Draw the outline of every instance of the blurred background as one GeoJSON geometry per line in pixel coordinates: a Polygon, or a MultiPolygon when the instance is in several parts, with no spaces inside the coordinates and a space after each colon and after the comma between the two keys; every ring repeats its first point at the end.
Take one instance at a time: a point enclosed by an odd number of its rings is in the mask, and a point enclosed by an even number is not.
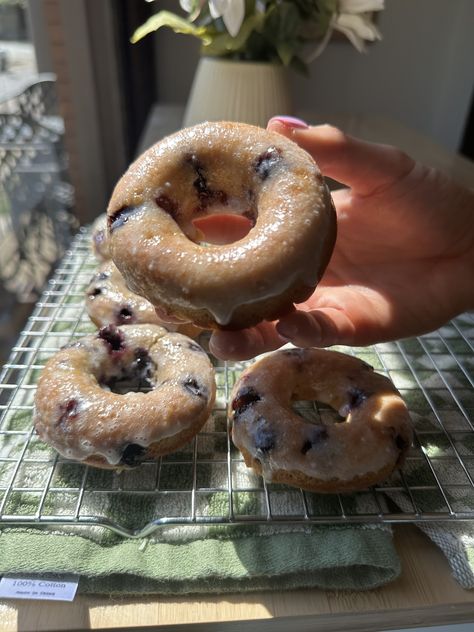
{"type": "MultiPolygon", "coordinates": [[[[200,56],[199,41],[162,29],[132,45],[129,40],[135,29],[160,8],[179,12],[178,0],[0,0],[0,337],[3,361],[47,278],[80,225],[89,224],[105,207],[115,182],[136,154],[180,125],[200,56]]],[[[426,148],[456,176],[474,156],[474,37],[474,2],[467,0],[388,0],[375,21],[383,39],[369,45],[367,54],[358,54],[345,38],[333,37],[323,54],[310,64],[308,77],[289,72],[290,89],[295,114],[305,117],[310,123],[334,122],[372,140],[395,143],[408,150],[426,148]]]]}

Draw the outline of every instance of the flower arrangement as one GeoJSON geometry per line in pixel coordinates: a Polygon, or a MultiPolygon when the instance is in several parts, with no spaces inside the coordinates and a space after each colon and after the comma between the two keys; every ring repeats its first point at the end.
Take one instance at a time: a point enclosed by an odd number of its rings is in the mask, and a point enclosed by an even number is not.
{"type": "Polygon", "coordinates": [[[372,19],[373,13],[384,9],[384,0],[180,0],[179,4],[186,15],[182,16],[163,10],[150,17],[132,36],[132,42],[136,42],[148,34],[163,27],[171,27],[175,32],[193,36],[201,39],[203,55],[240,60],[272,62],[293,67],[306,73],[308,63],[323,52],[334,31],[344,34],[360,53],[366,50],[365,42],[381,39],[380,33],[372,19]]]}

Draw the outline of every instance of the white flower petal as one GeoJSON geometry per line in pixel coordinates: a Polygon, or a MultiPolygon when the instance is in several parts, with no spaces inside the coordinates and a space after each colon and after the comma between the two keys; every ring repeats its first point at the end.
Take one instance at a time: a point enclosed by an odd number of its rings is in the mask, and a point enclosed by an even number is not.
{"type": "Polygon", "coordinates": [[[382,40],[382,35],[380,31],[377,27],[373,22],[370,22],[370,29],[372,30],[373,36],[374,36],[372,41],[378,40],[382,40]]]}
{"type": "Polygon", "coordinates": [[[193,0],[179,0],[179,3],[182,9],[187,12],[189,13],[192,11],[193,7],[193,0]]]}
{"type": "Polygon", "coordinates": [[[213,19],[220,18],[232,3],[232,0],[209,0],[208,5],[209,3],[210,12],[213,19]]]}
{"type": "Polygon", "coordinates": [[[355,33],[357,37],[364,40],[373,41],[381,38],[380,32],[370,20],[367,16],[352,14],[342,14],[335,16],[332,24],[334,28],[347,34],[347,30],[355,33]]]}
{"type": "Polygon", "coordinates": [[[222,14],[218,12],[214,6],[215,5],[211,2],[209,2],[210,13],[212,18],[215,19],[220,17],[221,15],[222,14]]]}
{"type": "Polygon", "coordinates": [[[348,28],[337,24],[332,25],[334,29],[344,34],[358,51],[361,53],[366,52],[366,48],[363,39],[358,36],[355,32],[348,28]]]}
{"type": "Polygon", "coordinates": [[[206,2],[206,0],[179,0],[181,7],[186,11],[192,15],[190,16],[191,20],[198,16],[203,6],[206,2]]]}
{"type": "Polygon", "coordinates": [[[373,11],[380,11],[384,9],[384,0],[339,0],[338,5],[338,13],[361,13],[373,11]]]}
{"type": "Polygon", "coordinates": [[[223,19],[226,27],[229,33],[232,37],[236,37],[239,31],[245,16],[245,0],[231,0],[223,14],[223,19]]]}

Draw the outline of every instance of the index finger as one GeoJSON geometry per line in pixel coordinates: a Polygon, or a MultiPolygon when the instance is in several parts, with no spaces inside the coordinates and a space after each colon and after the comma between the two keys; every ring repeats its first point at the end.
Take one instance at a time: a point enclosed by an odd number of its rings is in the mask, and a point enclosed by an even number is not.
{"type": "Polygon", "coordinates": [[[268,124],[268,129],[279,133],[291,139],[313,156],[324,175],[344,184],[350,187],[357,193],[361,195],[370,195],[381,189],[393,184],[406,175],[414,168],[415,161],[399,149],[388,145],[373,143],[362,140],[349,135],[337,128],[330,125],[321,125],[305,128],[293,126],[284,120],[277,117],[270,120],[268,124]]]}

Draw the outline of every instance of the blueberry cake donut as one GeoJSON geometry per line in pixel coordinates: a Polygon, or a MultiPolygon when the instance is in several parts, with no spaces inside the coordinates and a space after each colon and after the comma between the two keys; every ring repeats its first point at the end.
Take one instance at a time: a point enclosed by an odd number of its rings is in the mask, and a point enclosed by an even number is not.
{"type": "Polygon", "coordinates": [[[274,319],[311,294],[322,275],[331,255],[336,235],[335,213],[330,194],[314,160],[292,141],[276,133],[242,123],[212,122],[181,130],[156,144],[135,161],[115,187],[108,208],[108,222],[111,256],[131,289],[144,296],[163,311],[207,328],[240,329],[266,319],[274,319]],[[232,243],[212,242],[201,228],[207,218],[221,224],[246,222],[248,232],[232,243]]]}
{"type": "Polygon", "coordinates": [[[232,421],[232,439],[243,455],[246,464],[269,481],[280,482],[318,492],[345,492],[363,489],[382,481],[401,465],[412,442],[412,428],[407,408],[399,393],[389,379],[373,371],[372,367],[357,358],[338,352],[310,348],[285,350],[272,353],[245,370],[233,389],[229,413],[232,421]],[[334,423],[325,422],[312,423],[292,409],[292,403],[299,401],[317,401],[329,406],[339,413],[340,418],[334,423]]]}
{"type": "Polygon", "coordinates": [[[126,324],[155,324],[164,326],[168,330],[177,331],[185,335],[195,338],[203,331],[190,323],[185,323],[177,325],[171,324],[163,324],[156,314],[155,310],[151,303],[144,298],[132,292],[128,289],[122,276],[112,261],[106,261],[99,268],[86,290],[86,309],[91,320],[99,328],[109,324],[121,325],[126,324]]]}
{"type": "Polygon", "coordinates": [[[92,226],[91,233],[91,243],[92,249],[97,258],[104,260],[110,259],[109,240],[107,230],[107,215],[103,213],[97,217],[92,226]]]}
{"type": "Polygon", "coordinates": [[[41,439],[53,446],[62,456],[101,468],[132,468],[142,462],[176,450],[187,442],[198,432],[210,415],[215,395],[214,371],[207,355],[196,342],[178,333],[170,333],[161,327],[153,325],[125,325],[121,327],[111,325],[101,329],[97,335],[86,336],[55,354],[46,364],[39,379],[35,400],[34,425],[41,439]]]}

